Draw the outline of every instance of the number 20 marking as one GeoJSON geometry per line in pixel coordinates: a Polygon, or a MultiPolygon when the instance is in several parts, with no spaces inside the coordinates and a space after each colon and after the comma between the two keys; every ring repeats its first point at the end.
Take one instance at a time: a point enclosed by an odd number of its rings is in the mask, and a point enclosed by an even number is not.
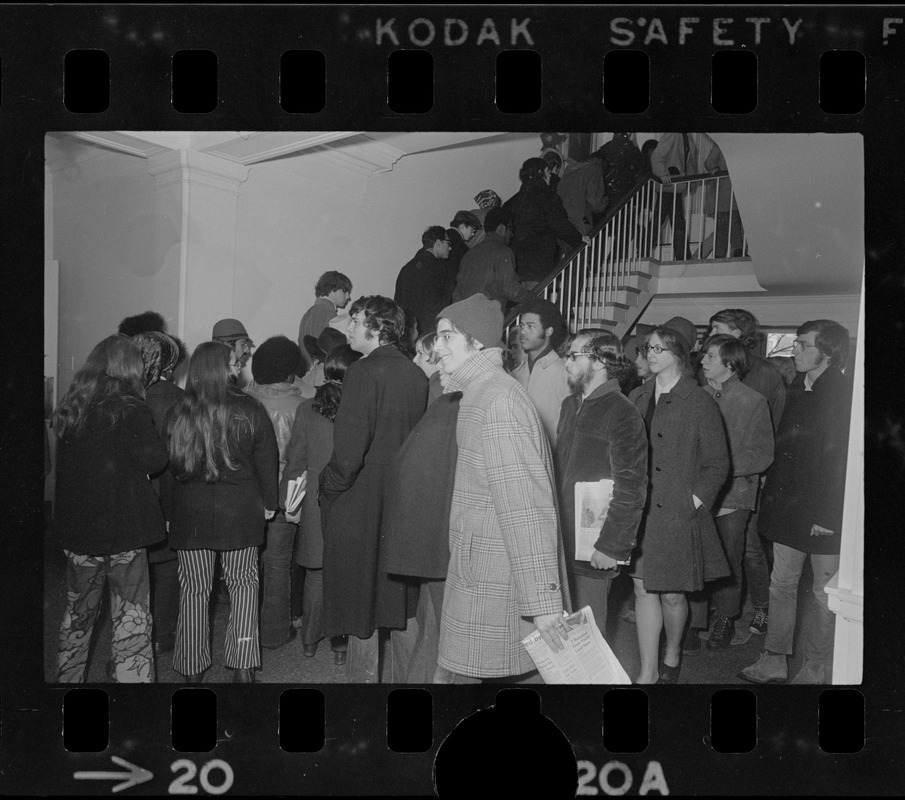
{"type": "MultiPolygon", "coordinates": [[[[217,795],[226,793],[231,787],[234,781],[234,774],[231,767],[224,760],[215,759],[205,763],[200,770],[199,779],[201,786],[208,794],[217,795]],[[219,769],[225,777],[221,784],[215,785],[210,782],[209,775],[211,770],[219,769]]],[[[168,794],[193,795],[198,793],[198,788],[189,783],[196,776],[197,768],[194,762],[187,759],[179,759],[171,764],[171,771],[175,773],[181,770],[185,770],[184,774],[177,776],[171,783],[168,790],[168,794]]]]}

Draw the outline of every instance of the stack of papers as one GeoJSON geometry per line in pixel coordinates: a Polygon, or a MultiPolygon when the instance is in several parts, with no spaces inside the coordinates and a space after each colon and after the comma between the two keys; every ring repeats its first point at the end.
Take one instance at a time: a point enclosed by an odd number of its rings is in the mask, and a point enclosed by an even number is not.
{"type": "Polygon", "coordinates": [[[300,477],[290,480],[288,484],[286,502],[285,507],[287,515],[295,515],[306,493],[307,473],[303,473],[300,477]]]}

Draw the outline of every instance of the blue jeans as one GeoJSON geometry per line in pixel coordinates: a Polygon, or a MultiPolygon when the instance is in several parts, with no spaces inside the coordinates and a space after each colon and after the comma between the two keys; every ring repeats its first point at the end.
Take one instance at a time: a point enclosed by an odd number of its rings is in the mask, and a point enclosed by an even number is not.
{"type": "Polygon", "coordinates": [[[296,524],[286,523],[280,514],[276,519],[267,524],[265,546],[261,561],[263,569],[262,581],[263,585],[261,615],[261,645],[267,647],[277,647],[289,641],[291,626],[290,595],[290,570],[297,528],[296,524]]]}
{"type": "Polygon", "coordinates": [[[792,655],[796,620],[798,587],[805,560],[809,556],[813,573],[812,592],[817,601],[814,617],[806,627],[803,648],[805,660],[822,663],[829,668],[832,658],[835,615],[828,609],[828,598],[824,590],[827,583],[839,569],[839,555],[809,554],[778,543],[773,543],[774,562],[770,586],[769,625],[764,647],[771,652],[792,655]]]}
{"type": "Polygon", "coordinates": [[[744,572],[751,604],[756,608],[767,608],[769,603],[769,592],[770,572],[763,542],[757,529],[758,514],[754,512],[749,516],[745,533],[744,572]]]}

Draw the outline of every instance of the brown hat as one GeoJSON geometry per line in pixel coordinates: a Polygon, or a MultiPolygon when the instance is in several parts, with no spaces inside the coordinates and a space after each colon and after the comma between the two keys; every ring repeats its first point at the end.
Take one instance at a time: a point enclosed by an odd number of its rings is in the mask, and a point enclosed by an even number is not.
{"type": "Polygon", "coordinates": [[[237,319],[227,318],[218,321],[213,327],[211,338],[223,340],[233,340],[245,338],[250,338],[244,326],[237,319]]]}
{"type": "Polygon", "coordinates": [[[467,225],[473,227],[476,231],[482,229],[482,222],[476,215],[471,212],[464,210],[459,210],[456,213],[452,221],[449,223],[451,228],[455,228],[459,225],[467,225]]]}
{"type": "Polygon", "coordinates": [[[680,334],[688,342],[689,351],[693,350],[698,338],[697,330],[693,323],[683,317],[675,316],[659,327],[669,328],[680,334]]]}
{"type": "Polygon", "coordinates": [[[335,347],[348,343],[347,337],[343,333],[332,327],[325,327],[321,334],[316,338],[310,335],[305,335],[303,341],[306,350],[311,357],[319,361],[324,361],[327,353],[335,347]]]}
{"type": "Polygon", "coordinates": [[[504,323],[503,313],[499,301],[490,299],[482,293],[478,293],[448,306],[437,315],[437,319],[447,319],[463,332],[471,336],[486,348],[505,347],[501,339],[504,323]]]}

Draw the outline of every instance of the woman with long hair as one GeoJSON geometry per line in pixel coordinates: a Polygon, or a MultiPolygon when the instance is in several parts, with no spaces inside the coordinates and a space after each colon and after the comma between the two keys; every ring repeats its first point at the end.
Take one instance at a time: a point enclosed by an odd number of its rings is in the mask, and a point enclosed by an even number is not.
{"type": "Polygon", "coordinates": [[[175,480],[170,518],[170,545],[178,552],[180,600],[173,668],[191,682],[200,682],[211,663],[209,627],[209,605],[215,561],[219,553],[222,574],[230,595],[230,609],[225,646],[225,665],[234,670],[234,682],[251,684],[260,661],[258,614],[258,548],[264,541],[265,521],[273,517],[278,506],[278,448],[273,426],[263,405],[234,386],[232,379],[241,367],[232,349],[219,341],[199,344],[190,358],[185,396],[168,411],[166,426],[171,471],[175,480]]]}
{"type": "MultiPolygon", "coordinates": [[[[285,505],[290,481],[305,475],[307,490],[300,507],[291,514],[287,510],[286,519],[290,522],[301,522],[294,560],[305,571],[302,598],[302,622],[301,627],[304,655],[309,658],[316,655],[318,644],[324,637],[323,614],[323,536],[320,510],[316,498],[320,471],[329,461],[333,452],[333,424],[342,394],[342,383],[347,367],[361,357],[361,353],[355,351],[348,345],[338,345],[326,354],[324,362],[325,383],[318,387],[314,398],[303,401],[298,407],[286,453],[286,462],[280,486],[280,495],[285,505]]],[[[348,641],[343,635],[331,638],[335,665],[345,665],[348,641]]]]}
{"type": "MultiPolygon", "coordinates": [[[[183,358],[181,343],[177,339],[158,331],[148,331],[134,335],[131,340],[140,348],[145,368],[145,384],[148,404],[152,412],[157,430],[162,432],[167,411],[185,394],[173,380],[174,372],[183,358]]],[[[149,572],[151,585],[151,608],[154,620],[153,643],[155,655],[159,657],[174,650],[178,616],[179,594],[176,552],[163,540],[148,549],[149,572]]],[[[165,516],[171,504],[173,480],[169,471],[165,470],[159,474],[151,475],[153,484],[158,492],[165,516]]]]}
{"type": "Polygon", "coordinates": [[[710,512],[730,471],[726,438],[718,406],[692,378],[689,345],[681,333],[671,328],[659,327],[652,332],[644,350],[654,377],[632,391],[630,398],[644,417],[649,439],[649,492],[630,572],[635,582],[635,614],[642,667],[636,683],[677,683],[683,638],[688,617],[687,592],[702,591],[705,581],[730,575],[710,512]],[[665,629],[666,645],[662,665],[659,661],[660,635],[665,629]]]}
{"type": "Polygon", "coordinates": [[[140,349],[124,336],[114,335],[103,340],[91,352],[53,414],[53,428],[59,439],[55,523],[67,561],[67,605],[61,625],[58,656],[58,680],[63,683],[85,682],[89,648],[105,582],[109,585],[113,629],[111,671],[116,682],[151,682],[154,676],[149,605],[149,580],[146,548],[165,538],[165,523],[158,498],[147,476],[165,468],[168,453],[155,428],[152,413],[145,401],[145,370],[140,349]]]}

